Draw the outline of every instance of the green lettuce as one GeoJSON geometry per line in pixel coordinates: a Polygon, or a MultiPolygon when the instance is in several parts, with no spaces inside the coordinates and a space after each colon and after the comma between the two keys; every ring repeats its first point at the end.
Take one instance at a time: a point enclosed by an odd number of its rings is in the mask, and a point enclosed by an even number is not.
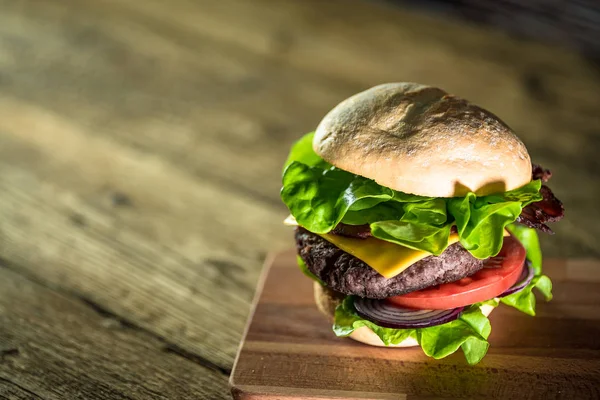
{"type": "Polygon", "coordinates": [[[534,287],[541,292],[547,302],[552,299],[552,283],[549,277],[545,275],[538,275],[533,278],[529,285],[517,292],[499,299],[502,303],[513,307],[520,311],[532,316],[535,316],[535,311],[536,301],[534,293],[532,291],[534,287]]]}
{"type": "Polygon", "coordinates": [[[537,275],[541,274],[542,270],[542,253],[538,235],[536,230],[520,224],[512,224],[507,226],[507,230],[519,240],[526,250],[526,257],[530,262],[532,267],[537,275]]]}
{"type": "Polygon", "coordinates": [[[373,181],[333,167],[323,169],[317,166],[312,167],[294,160],[285,170],[283,177],[283,187],[281,193],[282,198],[300,225],[315,233],[327,233],[335,227],[349,210],[354,211],[362,210],[365,215],[369,214],[368,210],[374,206],[393,197],[393,190],[379,186],[373,181]]]}
{"type": "Polygon", "coordinates": [[[518,189],[498,194],[477,197],[473,192],[458,198],[433,198],[403,193],[380,185],[372,180],[337,168],[322,160],[312,149],[313,133],[309,133],[293,145],[283,173],[281,197],[299,224],[308,230],[320,234],[327,233],[341,222],[352,225],[370,224],[371,230],[375,237],[411,248],[439,255],[447,248],[451,226],[456,225],[461,244],[475,257],[483,259],[496,255],[502,246],[504,228],[516,220],[523,207],[542,198],[539,192],[542,183],[537,179],[518,189]]]}
{"type": "Polygon", "coordinates": [[[531,316],[535,316],[536,297],[532,290],[535,288],[542,294],[546,301],[552,300],[552,283],[549,277],[542,274],[542,257],[541,250],[537,233],[534,229],[518,224],[513,224],[506,227],[522,244],[526,250],[526,257],[530,262],[535,274],[531,282],[524,288],[517,292],[499,299],[502,303],[513,307],[531,316]]]}
{"type": "MultiPolygon", "coordinates": [[[[427,328],[409,329],[395,329],[381,327],[374,323],[359,316],[354,307],[354,300],[353,296],[347,296],[336,309],[333,330],[337,336],[344,337],[349,335],[358,328],[365,326],[371,329],[382,341],[386,345],[397,344],[409,338],[416,339],[426,355],[435,359],[443,358],[455,352],[460,348],[463,352],[467,361],[471,365],[477,364],[485,355],[489,346],[487,339],[491,331],[491,326],[488,318],[481,313],[480,308],[481,303],[466,308],[456,320],[443,324],[427,328]]],[[[493,302],[488,304],[498,305],[493,302]]]]}

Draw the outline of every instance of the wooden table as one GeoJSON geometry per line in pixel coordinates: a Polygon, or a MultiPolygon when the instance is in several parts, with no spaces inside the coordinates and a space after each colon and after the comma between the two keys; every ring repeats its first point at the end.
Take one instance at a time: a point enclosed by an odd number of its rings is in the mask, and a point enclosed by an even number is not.
{"type": "Polygon", "coordinates": [[[229,398],[227,382],[262,263],[267,252],[291,247],[291,232],[280,224],[286,213],[278,198],[280,168],[292,140],[315,127],[322,115],[343,98],[380,82],[405,80],[438,85],[493,110],[520,134],[536,161],[556,171],[551,186],[567,206],[567,218],[556,227],[557,235],[543,238],[544,251],[554,257],[600,257],[600,184],[600,73],[580,56],[562,49],[512,39],[499,33],[402,10],[384,3],[355,0],[318,1],[266,0],[177,1],[73,0],[0,0],[0,398],[60,399],[229,398]]]}

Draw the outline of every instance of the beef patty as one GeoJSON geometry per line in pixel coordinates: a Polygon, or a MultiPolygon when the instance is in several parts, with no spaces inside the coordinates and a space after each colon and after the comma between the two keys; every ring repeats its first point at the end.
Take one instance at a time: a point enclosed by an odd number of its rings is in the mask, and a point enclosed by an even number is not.
{"type": "Polygon", "coordinates": [[[297,251],[311,272],[324,282],[327,286],[336,291],[349,295],[379,299],[407,293],[443,283],[452,282],[473,274],[483,268],[484,260],[476,259],[458,243],[452,244],[439,256],[429,256],[415,263],[401,273],[390,279],[385,278],[361,260],[345,252],[321,237],[298,226],[295,233],[297,251]]]}

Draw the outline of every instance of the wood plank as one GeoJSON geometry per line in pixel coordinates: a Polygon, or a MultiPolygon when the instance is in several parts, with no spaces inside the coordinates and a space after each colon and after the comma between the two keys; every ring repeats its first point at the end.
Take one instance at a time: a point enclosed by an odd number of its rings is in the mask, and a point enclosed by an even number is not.
{"type": "Polygon", "coordinates": [[[41,398],[32,392],[13,383],[3,378],[0,378],[0,399],[13,400],[36,400],[41,398]]]}
{"type": "MultiPolygon", "coordinates": [[[[2,121],[0,143],[4,184],[9,186],[2,197],[4,223],[0,230],[0,245],[5,256],[46,282],[66,288],[102,305],[133,323],[170,338],[184,348],[229,370],[238,345],[257,274],[267,243],[288,242],[280,222],[284,216],[282,204],[276,212],[264,207],[261,201],[226,186],[200,180],[184,170],[171,166],[168,157],[154,157],[135,147],[127,147],[105,135],[91,136],[85,119],[48,111],[48,102],[41,107],[18,98],[4,97],[1,102],[2,121]],[[241,227],[261,226],[260,230],[242,240],[233,233],[241,227]],[[215,313],[212,305],[217,298],[222,301],[221,310],[215,313]],[[169,196],[157,196],[158,189],[169,196]]],[[[43,26],[25,31],[48,43],[49,47],[60,46],[63,32],[48,35],[43,26]]],[[[42,67],[54,72],[57,67],[42,63],[60,61],[41,57],[42,67]]],[[[46,10],[57,18],[63,17],[61,6],[55,5],[56,13],[46,10]]],[[[215,153],[224,160],[231,158],[231,153],[215,153]]],[[[67,100],[65,106],[72,109],[68,91],[63,93],[67,100]]],[[[2,24],[2,28],[10,31],[11,23],[2,24]]],[[[211,170],[200,165],[195,165],[200,171],[211,170]]],[[[92,103],[88,110],[97,108],[98,103],[92,103]]],[[[44,98],[45,91],[33,91],[44,98]]],[[[246,182],[242,175],[235,183],[246,182]]],[[[87,115],[82,105],[78,110],[87,115]]],[[[15,80],[24,84],[15,73],[15,80]]],[[[32,15],[38,9],[28,9],[32,15]]]]}
{"type": "Polygon", "coordinates": [[[67,398],[110,399],[227,398],[226,385],[227,376],[223,373],[206,367],[169,351],[168,344],[155,336],[123,324],[114,318],[100,314],[84,302],[29,281],[0,264],[0,398],[19,399],[63,399],[67,398]]]}
{"type": "MultiPolygon", "coordinates": [[[[577,273],[572,273],[571,262],[556,259],[545,261],[545,273],[556,278],[553,302],[539,304],[537,317],[530,317],[502,304],[491,316],[492,329],[489,352],[477,366],[468,366],[461,353],[439,360],[433,360],[426,357],[420,348],[390,349],[367,346],[349,339],[336,338],[331,331],[330,323],[317,310],[313,299],[312,282],[297,269],[293,253],[280,253],[265,269],[266,278],[257,298],[253,314],[231,377],[232,393],[238,399],[311,398],[507,398],[553,399],[558,398],[597,398],[600,394],[600,342],[591,339],[600,329],[600,280],[592,281],[577,273]],[[584,314],[577,307],[587,308],[584,314]]],[[[600,261],[576,263],[580,268],[585,265],[593,275],[600,267],[600,261]]]]}
{"type": "Polygon", "coordinates": [[[207,185],[196,185],[176,171],[169,172],[169,167],[149,160],[120,155],[118,148],[103,147],[101,140],[92,147],[78,146],[74,140],[66,151],[77,150],[75,162],[33,152],[25,146],[0,137],[0,185],[3,194],[0,198],[0,253],[25,271],[49,283],[69,290],[100,304],[133,323],[152,331],[225,368],[230,368],[240,338],[256,278],[252,266],[259,266],[262,256],[260,243],[266,243],[273,235],[268,226],[280,227],[282,218],[247,199],[242,199],[207,185]],[[243,240],[230,235],[239,225],[246,226],[262,226],[263,230],[243,240]],[[14,167],[17,153],[26,159],[36,159],[40,168],[34,172],[14,167]],[[124,206],[113,201],[116,192],[130,199],[132,205],[124,206]],[[110,155],[110,167],[97,169],[106,155],[110,155]],[[157,186],[170,196],[155,196],[157,186]],[[215,299],[219,299],[219,309],[214,309],[215,299]],[[88,152],[82,159],[79,151],[88,152]],[[236,210],[239,216],[232,215],[231,210],[236,210]]]}
{"type": "MultiPolygon", "coordinates": [[[[222,55],[214,43],[206,42],[202,36],[187,36],[175,28],[182,25],[144,19],[144,14],[99,2],[85,4],[77,1],[68,4],[64,2],[22,3],[18,9],[29,17],[25,20],[10,18],[9,12],[0,16],[0,25],[8,37],[17,37],[29,46],[7,46],[9,59],[20,59],[36,70],[25,71],[17,65],[8,64],[3,71],[12,78],[3,89],[10,95],[34,105],[41,105],[86,127],[85,135],[99,135],[111,137],[137,149],[156,154],[203,178],[226,183],[278,202],[279,179],[258,179],[264,176],[276,177],[286,156],[287,146],[292,139],[315,125],[322,110],[310,105],[295,91],[281,94],[280,101],[272,101],[257,110],[256,103],[265,102],[244,85],[244,80],[264,80],[272,73],[271,69],[263,71],[264,60],[256,54],[231,50],[222,55]],[[46,56],[48,50],[67,46],[74,47],[74,59],[46,56]],[[313,121],[307,126],[296,125],[300,130],[289,130],[289,121],[305,121],[311,108],[313,121]],[[81,70],[78,65],[88,59],[94,60],[93,68],[81,70]],[[74,21],[65,33],[64,18],[74,21]],[[50,78],[58,87],[46,88],[50,78]],[[75,44],[70,37],[81,37],[75,44]],[[125,52],[129,61],[121,62],[125,52]],[[123,74],[129,78],[123,83],[123,74]]],[[[308,77],[296,76],[297,84],[309,92],[319,87],[308,77]]],[[[328,104],[340,99],[331,92],[328,104]]],[[[9,10],[16,6],[12,3],[5,6],[9,10]]],[[[270,91],[267,96],[272,99],[275,93],[270,91]]],[[[286,82],[292,82],[293,77],[287,76],[286,82]]]]}

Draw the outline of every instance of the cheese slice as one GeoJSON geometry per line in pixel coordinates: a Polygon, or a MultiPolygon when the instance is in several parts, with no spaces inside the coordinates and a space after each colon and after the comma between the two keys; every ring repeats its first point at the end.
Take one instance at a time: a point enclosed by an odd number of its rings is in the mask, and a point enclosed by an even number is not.
{"type": "MultiPolygon", "coordinates": [[[[322,237],[342,250],[350,254],[364,262],[383,276],[388,279],[398,275],[413,264],[431,255],[431,253],[420,250],[416,250],[400,245],[394,243],[371,237],[365,239],[353,238],[330,234],[318,234],[322,237]]],[[[458,234],[452,233],[449,237],[448,245],[453,244],[459,241],[458,234]]],[[[284,222],[287,225],[294,226],[298,225],[294,217],[290,215],[284,222]]],[[[505,230],[503,235],[507,236],[508,232],[505,230]]]]}
{"type": "MultiPolygon", "coordinates": [[[[352,238],[329,234],[321,234],[320,236],[344,251],[356,257],[364,262],[383,276],[388,279],[398,275],[413,264],[433,254],[420,250],[416,250],[397,244],[372,237],[364,239],[352,238]]],[[[458,242],[459,238],[457,234],[451,234],[449,237],[449,245],[458,242]]]]}
{"type": "Polygon", "coordinates": [[[294,216],[290,215],[283,221],[283,223],[284,225],[289,226],[299,226],[294,216]]]}

